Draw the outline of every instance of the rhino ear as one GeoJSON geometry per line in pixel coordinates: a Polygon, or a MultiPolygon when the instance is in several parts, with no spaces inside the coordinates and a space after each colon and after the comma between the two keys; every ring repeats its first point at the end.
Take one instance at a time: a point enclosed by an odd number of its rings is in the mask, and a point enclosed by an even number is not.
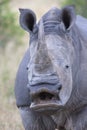
{"type": "Polygon", "coordinates": [[[71,6],[67,6],[62,9],[61,14],[61,18],[66,30],[70,30],[73,25],[74,24],[76,19],[75,6],[73,5],[71,6]]]}
{"type": "Polygon", "coordinates": [[[20,13],[20,24],[22,28],[29,32],[32,32],[33,30],[33,28],[36,23],[36,17],[35,13],[31,10],[27,9],[19,9],[20,13]]]}

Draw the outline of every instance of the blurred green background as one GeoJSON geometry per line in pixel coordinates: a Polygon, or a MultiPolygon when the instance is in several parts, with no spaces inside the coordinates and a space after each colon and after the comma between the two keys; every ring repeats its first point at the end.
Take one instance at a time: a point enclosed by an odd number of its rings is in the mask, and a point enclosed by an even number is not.
{"type": "Polygon", "coordinates": [[[15,78],[18,67],[19,64],[25,52],[29,45],[29,43],[28,45],[29,38],[27,33],[23,31],[19,25],[19,13],[18,9],[21,8],[29,8],[36,12],[37,18],[37,22],[41,16],[52,7],[56,6],[57,7],[62,7],[65,5],[72,4],[76,5],[76,12],[86,17],[87,17],[87,9],[86,11],[87,0],[43,0],[45,1],[37,0],[25,0],[27,1],[19,0],[0,0],[0,130],[24,130],[22,125],[20,116],[18,110],[16,106],[14,92],[14,86],[15,78]]]}

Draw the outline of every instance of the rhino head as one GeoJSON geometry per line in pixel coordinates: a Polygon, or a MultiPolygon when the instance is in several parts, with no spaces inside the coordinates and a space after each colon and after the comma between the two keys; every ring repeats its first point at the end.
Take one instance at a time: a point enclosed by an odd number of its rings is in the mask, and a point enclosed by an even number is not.
{"type": "Polygon", "coordinates": [[[73,89],[73,82],[72,84],[73,78],[73,64],[75,60],[75,54],[73,45],[70,36],[72,32],[72,26],[74,25],[76,16],[75,15],[74,7],[72,6],[68,6],[60,10],[56,8],[53,8],[46,13],[40,20],[37,24],[36,21],[36,16],[34,12],[30,10],[26,9],[20,9],[20,23],[21,27],[30,33],[30,42],[29,47],[30,53],[30,57],[28,65],[28,90],[30,95],[31,101],[30,107],[32,110],[40,112],[45,111],[54,111],[65,105],[69,100],[73,89]]]}

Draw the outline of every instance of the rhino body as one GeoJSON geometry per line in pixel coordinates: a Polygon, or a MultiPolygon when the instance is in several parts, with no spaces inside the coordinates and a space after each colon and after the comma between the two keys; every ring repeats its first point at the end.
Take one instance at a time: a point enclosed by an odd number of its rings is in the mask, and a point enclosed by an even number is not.
{"type": "Polygon", "coordinates": [[[20,23],[22,28],[29,32],[30,36],[30,41],[29,48],[25,54],[21,63],[18,70],[16,78],[15,86],[15,90],[16,102],[20,112],[25,130],[56,130],[54,129],[63,130],[87,130],[87,20],[81,16],[75,14],[75,10],[73,6],[68,6],[61,9],[53,8],[44,15],[36,25],[36,16],[34,12],[30,10],[26,9],[20,9],[20,23]]]}

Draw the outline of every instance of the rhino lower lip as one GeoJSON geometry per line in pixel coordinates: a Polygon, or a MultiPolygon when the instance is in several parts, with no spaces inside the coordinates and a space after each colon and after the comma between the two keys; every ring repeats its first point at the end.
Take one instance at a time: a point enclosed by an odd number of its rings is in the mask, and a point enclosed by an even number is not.
{"type": "Polygon", "coordinates": [[[52,109],[56,109],[61,105],[61,101],[54,99],[50,101],[49,100],[47,101],[42,101],[38,100],[31,103],[30,108],[31,109],[36,110],[34,111],[42,110],[48,108],[52,109]]]}

